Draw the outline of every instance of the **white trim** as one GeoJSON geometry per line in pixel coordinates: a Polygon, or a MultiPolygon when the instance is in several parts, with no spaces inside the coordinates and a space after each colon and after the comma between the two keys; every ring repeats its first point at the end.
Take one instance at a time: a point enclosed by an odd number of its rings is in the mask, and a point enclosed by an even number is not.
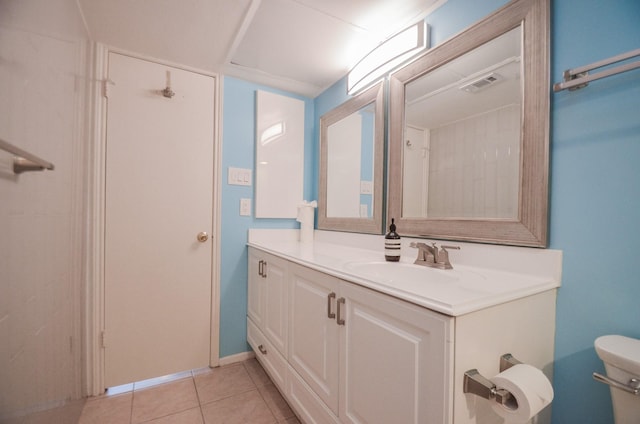
{"type": "Polygon", "coordinates": [[[85,387],[86,395],[93,396],[101,394],[104,389],[104,357],[100,341],[101,332],[104,327],[103,301],[104,295],[103,267],[104,263],[103,241],[104,227],[104,153],[106,129],[106,100],[103,96],[103,87],[102,82],[106,76],[106,61],[108,49],[103,45],[98,43],[94,45],[92,61],[90,99],[90,142],[88,155],[87,220],[87,242],[85,294],[85,309],[86,313],[85,332],[85,387]]]}
{"type": "Polygon", "coordinates": [[[104,392],[104,353],[101,343],[101,335],[104,328],[104,267],[105,191],[105,163],[107,99],[103,95],[103,81],[108,77],[108,53],[113,52],[215,78],[214,109],[214,160],[213,227],[211,320],[210,366],[219,366],[220,263],[221,195],[221,166],[222,162],[221,133],[221,78],[218,74],[133,53],[101,44],[96,42],[93,54],[92,81],[90,99],[90,133],[91,141],[88,154],[87,241],[85,296],[85,341],[84,345],[85,369],[85,394],[92,397],[104,392]]]}
{"type": "Polygon", "coordinates": [[[241,362],[255,357],[255,353],[252,351],[247,352],[242,352],[237,354],[226,356],[220,359],[219,366],[223,366],[241,362]]]}
{"type": "Polygon", "coordinates": [[[169,66],[179,69],[203,75],[213,77],[217,80],[219,79],[219,74],[206,70],[170,61],[165,60],[119,48],[111,46],[106,46],[107,53],[114,53],[150,62],[157,64],[169,66]]]}
{"type": "Polygon", "coordinates": [[[244,15],[240,28],[236,31],[235,36],[230,45],[228,46],[224,62],[222,62],[226,64],[232,62],[233,55],[235,54],[240,44],[244,38],[246,34],[249,27],[253,21],[255,17],[257,11],[261,4],[262,0],[252,0],[244,15]]]}
{"type": "Polygon", "coordinates": [[[213,204],[212,266],[211,333],[210,356],[210,367],[218,366],[220,362],[219,353],[220,337],[220,298],[221,236],[221,218],[222,214],[221,210],[222,174],[222,135],[223,91],[222,76],[216,75],[214,105],[215,109],[214,124],[214,135],[213,204]]]}

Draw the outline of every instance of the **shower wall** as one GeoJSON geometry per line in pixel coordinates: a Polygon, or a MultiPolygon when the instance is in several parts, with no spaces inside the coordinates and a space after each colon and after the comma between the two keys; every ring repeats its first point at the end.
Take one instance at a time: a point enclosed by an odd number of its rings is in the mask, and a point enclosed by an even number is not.
{"type": "Polygon", "coordinates": [[[0,422],[13,422],[19,417],[64,406],[81,397],[82,365],[81,359],[82,286],[84,222],[83,217],[85,169],[87,88],[88,36],[76,2],[72,0],[0,0],[0,138],[53,163],[56,170],[13,175],[12,156],[0,150],[0,422]]]}

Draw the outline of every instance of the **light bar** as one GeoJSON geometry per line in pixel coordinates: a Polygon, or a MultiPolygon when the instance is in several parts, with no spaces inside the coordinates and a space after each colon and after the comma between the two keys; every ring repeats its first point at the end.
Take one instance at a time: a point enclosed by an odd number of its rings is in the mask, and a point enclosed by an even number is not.
{"type": "Polygon", "coordinates": [[[369,53],[354,66],[347,76],[347,93],[352,95],[370,86],[383,76],[427,48],[428,40],[427,24],[422,21],[413,25],[388,39],[369,53]]]}

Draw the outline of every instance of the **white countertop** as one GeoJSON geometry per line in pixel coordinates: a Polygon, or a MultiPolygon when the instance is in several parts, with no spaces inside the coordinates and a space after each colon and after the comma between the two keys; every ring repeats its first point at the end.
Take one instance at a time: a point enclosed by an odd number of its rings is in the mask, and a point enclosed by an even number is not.
{"type": "Polygon", "coordinates": [[[249,229],[248,245],[322,272],[430,309],[451,316],[458,316],[531,295],[558,288],[561,280],[562,252],[557,250],[490,245],[447,241],[443,244],[460,246],[461,250],[449,251],[454,270],[441,270],[413,265],[418,252],[409,246],[410,241],[431,241],[403,237],[400,263],[384,262],[384,236],[315,230],[313,243],[298,243],[298,230],[275,230],[249,229]]]}

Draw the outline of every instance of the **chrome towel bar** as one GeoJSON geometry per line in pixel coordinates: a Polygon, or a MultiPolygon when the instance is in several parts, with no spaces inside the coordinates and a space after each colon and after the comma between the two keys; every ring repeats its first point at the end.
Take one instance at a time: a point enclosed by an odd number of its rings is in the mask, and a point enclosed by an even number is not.
{"type": "Polygon", "coordinates": [[[14,155],[13,164],[13,172],[16,174],[29,171],[41,171],[45,169],[53,170],[55,166],[51,163],[44,160],[9,143],[1,139],[0,140],[0,149],[8,152],[14,155]]]}
{"type": "Polygon", "coordinates": [[[573,69],[565,70],[563,76],[564,82],[554,84],[553,88],[554,92],[565,90],[563,89],[576,90],[587,86],[589,82],[635,69],[640,68],[640,60],[628,63],[612,68],[601,71],[590,75],[589,71],[629,59],[640,55],[640,49],[636,49],[616,56],[587,65],[573,69]]]}

